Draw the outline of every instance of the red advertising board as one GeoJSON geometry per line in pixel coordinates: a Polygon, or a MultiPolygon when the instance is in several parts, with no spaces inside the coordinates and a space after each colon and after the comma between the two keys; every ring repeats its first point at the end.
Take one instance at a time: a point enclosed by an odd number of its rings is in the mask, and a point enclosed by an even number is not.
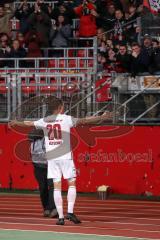
{"type": "MultiPolygon", "coordinates": [[[[159,146],[160,130],[159,126],[152,127],[148,126],[138,126],[134,127],[122,126],[97,126],[91,127],[88,126],[72,129],[72,143],[75,161],[77,169],[77,188],[79,192],[96,192],[98,186],[103,185],[111,186],[113,193],[130,194],[159,195],[160,189],[160,150],[159,146]]],[[[0,184],[1,188],[30,189],[37,189],[37,184],[33,172],[32,164],[29,152],[29,143],[26,137],[27,130],[18,129],[18,131],[11,130],[5,125],[1,125],[0,128],[1,135],[0,142],[0,184]]],[[[64,189],[66,189],[66,185],[64,185],[64,189]]]]}

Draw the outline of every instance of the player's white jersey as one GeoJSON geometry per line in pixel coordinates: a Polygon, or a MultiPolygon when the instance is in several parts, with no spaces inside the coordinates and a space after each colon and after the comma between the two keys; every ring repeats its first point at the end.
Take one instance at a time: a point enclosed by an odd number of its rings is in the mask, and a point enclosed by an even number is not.
{"type": "Polygon", "coordinates": [[[51,160],[72,159],[72,155],[70,141],[70,130],[74,125],[76,121],[76,119],[75,119],[70,116],[63,114],[59,114],[57,115],[52,115],[48,117],[40,119],[40,120],[34,122],[35,127],[38,128],[42,128],[44,131],[45,136],[45,140],[46,154],[47,160],[51,160]]]}

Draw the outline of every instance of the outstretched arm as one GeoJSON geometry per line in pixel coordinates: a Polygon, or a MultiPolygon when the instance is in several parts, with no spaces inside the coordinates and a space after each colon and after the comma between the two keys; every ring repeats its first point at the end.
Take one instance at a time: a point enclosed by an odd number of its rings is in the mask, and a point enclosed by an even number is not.
{"type": "Polygon", "coordinates": [[[83,118],[78,119],[76,123],[76,125],[79,125],[92,124],[107,120],[111,119],[113,117],[113,113],[109,112],[106,112],[100,116],[94,116],[83,118]]]}
{"type": "Polygon", "coordinates": [[[27,126],[29,127],[34,126],[34,122],[32,121],[20,121],[14,120],[10,122],[9,125],[11,126],[15,126],[15,125],[24,127],[27,126]]]}

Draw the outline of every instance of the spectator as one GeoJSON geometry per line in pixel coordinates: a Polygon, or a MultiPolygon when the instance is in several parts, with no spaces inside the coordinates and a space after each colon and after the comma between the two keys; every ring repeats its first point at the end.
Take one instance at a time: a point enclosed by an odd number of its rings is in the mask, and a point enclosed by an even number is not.
{"type": "Polygon", "coordinates": [[[153,41],[152,39],[153,47],[151,57],[151,62],[150,67],[149,69],[151,74],[152,74],[157,71],[160,71],[160,50],[159,41],[155,39],[153,41]]]}
{"type": "MultiPolygon", "coordinates": [[[[27,55],[26,57],[31,58],[43,57],[42,52],[40,48],[41,42],[41,40],[38,35],[35,31],[31,31],[27,33],[25,40],[27,48],[28,48],[27,55]]],[[[29,67],[34,68],[35,66],[35,61],[33,60],[27,60],[27,67],[29,67]]],[[[41,66],[41,61],[40,64],[41,66]]]]}
{"type": "Polygon", "coordinates": [[[11,29],[9,21],[10,21],[10,20],[13,16],[13,11],[9,12],[10,13],[6,12],[5,13],[4,7],[0,6],[0,33],[5,33],[9,35],[10,37],[11,33],[11,29]]]}
{"type": "Polygon", "coordinates": [[[113,38],[116,43],[117,43],[121,42],[125,40],[125,35],[123,26],[125,23],[124,15],[122,11],[119,9],[115,11],[115,20],[113,28],[114,28],[114,34],[113,38]]]}
{"type": "Polygon", "coordinates": [[[71,33],[72,33],[70,24],[67,24],[67,23],[64,16],[63,15],[59,15],[57,20],[55,24],[51,29],[50,36],[51,46],[54,47],[58,47],[56,48],[63,47],[67,47],[68,45],[69,38],[71,37],[71,33]]]}
{"type": "Polygon", "coordinates": [[[15,16],[20,22],[20,27],[19,31],[24,34],[29,30],[29,25],[28,18],[32,12],[32,10],[29,6],[29,5],[26,0],[24,0],[20,5],[15,12],[15,16]]]}
{"type": "Polygon", "coordinates": [[[7,34],[6,35],[5,33],[1,35],[0,40],[0,58],[5,58],[3,59],[5,60],[0,60],[0,66],[1,68],[6,66],[8,65],[8,61],[6,60],[4,59],[7,58],[8,56],[8,52],[10,48],[10,43],[9,39],[10,40],[7,34]]]}
{"type": "Polygon", "coordinates": [[[150,58],[147,52],[143,50],[139,44],[137,43],[133,43],[131,49],[132,47],[132,51],[131,56],[132,54],[131,61],[131,72],[133,76],[135,76],[139,73],[141,73],[148,72],[149,68],[150,60],[150,58]]]}
{"type": "Polygon", "coordinates": [[[145,35],[143,39],[143,46],[142,46],[144,51],[146,51],[150,57],[152,54],[153,49],[152,46],[152,39],[149,35],[145,35]]]}
{"type": "Polygon", "coordinates": [[[36,1],[35,6],[35,11],[30,15],[28,19],[29,23],[30,25],[31,23],[32,30],[34,29],[40,37],[41,39],[41,47],[49,47],[49,34],[51,26],[51,21],[49,17],[46,13],[41,10],[40,6],[39,6],[36,1]]]}
{"type": "Polygon", "coordinates": [[[139,27],[137,23],[137,19],[139,15],[137,12],[137,9],[135,5],[130,5],[128,10],[127,17],[125,17],[126,23],[127,24],[125,28],[125,33],[127,42],[130,44],[133,42],[138,42],[138,35],[140,31],[139,31],[138,27],[139,27]]]}
{"type": "Polygon", "coordinates": [[[107,31],[113,29],[115,18],[115,9],[116,11],[114,4],[109,4],[109,6],[106,2],[106,1],[101,2],[97,1],[97,11],[99,15],[97,19],[97,26],[101,28],[103,27],[105,31],[107,31]]]}
{"type": "Polygon", "coordinates": [[[22,47],[21,47],[19,42],[18,40],[14,40],[12,44],[12,46],[8,52],[8,56],[12,58],[24,58],[26,55],[26,50],[22,47]]]}
{"type": "Polygon", "coordinates": [[[72,24],[72,19],[75,18],[75,14],[72,8],[67,7],[67,6],[63,1],[59,1],[59,3],[57,7],[56,7],[52,10],[50,16],[52,20],[53,18],[56,22],[58,20],[58,16],[61,15],[63,15],[65,18],[67,23],[68,22],[70,24],[72,24]]]}
{"type": "Polygon", "coordinates": [[[96,17],[98,17],[95,6],[88,0],[84,0],[82,4],[76,8],[74,10],[77,16],[80,17],[79,30],[79,36],[82,37],[92,37],[96,35],[97,34],[96,17]]]}
{"type": "Polygon", "coordinates": [[[25,48],[25,39],[23,33],[19,32],[18,31],[16,38],[17,41],[18,39],[20,46],[20,47],[25,48]]]}
{"type": "MultiPolygon", "coordinates": [[[[8,56],[6,57],[11,58],[25,58],[26,56],[26,50],[22,47],[20,47],[20,44],[18,40],[14,40],[12,44],[11,48],[8,48],[7,53],[8,56]]],[[[8,61],[9,63],[9,67],[16,67],[15,64],[14,60],[10,60],[8,61]]],[[[19,67],[23,67],[24,65],[24,61],[19,61],[18,66],[19,67]]]]}
{"type": "Polygon", "coordinates": [[[128,54],[127,50],[127,46],[123,44],[122,43],[119,47],[119,51],[117,55],[116,54],[117,69],[117,73],[118,71],[121,72],[130,72],[131,68],[131,56],[132,55],[128,54]]]}

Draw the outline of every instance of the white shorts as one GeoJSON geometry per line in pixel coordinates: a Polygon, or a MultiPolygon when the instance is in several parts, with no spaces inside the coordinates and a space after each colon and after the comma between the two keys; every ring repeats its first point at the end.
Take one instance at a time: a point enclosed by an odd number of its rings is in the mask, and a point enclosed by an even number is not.
{"type": "Polygon", "coordinates": [[[48,178],[49,178],[57,180],[61,181],[62,175],[64,179],[71,179],[76,177],[76,171],[75,166],[73,160],[69,159],[65,159],[61,160],[49,160],[48,163],[48,178]]]}

